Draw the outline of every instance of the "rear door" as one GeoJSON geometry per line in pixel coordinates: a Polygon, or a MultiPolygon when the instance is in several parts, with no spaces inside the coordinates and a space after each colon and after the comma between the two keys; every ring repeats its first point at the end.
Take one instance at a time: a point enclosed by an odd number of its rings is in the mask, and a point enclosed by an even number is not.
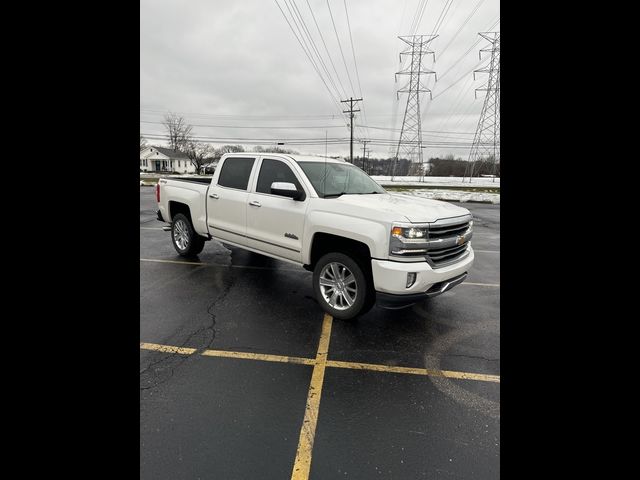
{"type": "Polygon", "coordinates": [[[258,178],[252,181],[255,186],[249,196],[247,215],[247,234],[249,246],[272,254],[299,262],[303,259],[301,254],[305,219],[309,201],[309,197],[290,162],[283,159],[264,157],[261,161],[258,172],[253,176],[258,178]],[[292,183],[301,191],[305,192],[304,199],[299,202],[288,197],[271,194],[270,187],[273,182],[285,182],[292,183]]]}
{"type": "Polygon", "coordinates": [[[216,237],[243,245],[247,245],[246,232],[246,219],[249,193],[248,189],[256,158],[251,156],[245,157],[227,157],[222,163],[216,183],[211,186],[207,198],[207,221],[211,235],[216,237]]]}

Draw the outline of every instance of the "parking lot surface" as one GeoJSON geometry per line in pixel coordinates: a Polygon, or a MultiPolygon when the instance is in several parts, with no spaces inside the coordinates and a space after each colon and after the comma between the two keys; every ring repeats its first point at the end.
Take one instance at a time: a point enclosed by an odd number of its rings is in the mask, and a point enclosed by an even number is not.
{"type": "Polygon", "coordinates": [[[404,310],[386,310],[376,307],[358,319],[343,322],[325,315],[312,296],[311,273],[297,266],[210,241],[195,261],[177,256],[169,236],[156,219],[154,188],[140,187],[140,469],[141,479],[245,478],[296,479],[446,478],[499,479],[500,425],[500,205],[463,203],[474,215],[475,264],[464,283],[442,295],[404,310]]]}

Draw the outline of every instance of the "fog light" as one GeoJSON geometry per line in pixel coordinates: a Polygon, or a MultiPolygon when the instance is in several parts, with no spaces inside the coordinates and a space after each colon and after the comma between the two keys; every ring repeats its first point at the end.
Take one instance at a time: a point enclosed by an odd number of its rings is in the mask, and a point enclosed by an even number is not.
{"type": "Polygon", "coordinates": [[[411,272],[407,274],[407,277],[406,288],[410,288],[415,282],[417,277],[417,273],[413,272],[411,272]]]}

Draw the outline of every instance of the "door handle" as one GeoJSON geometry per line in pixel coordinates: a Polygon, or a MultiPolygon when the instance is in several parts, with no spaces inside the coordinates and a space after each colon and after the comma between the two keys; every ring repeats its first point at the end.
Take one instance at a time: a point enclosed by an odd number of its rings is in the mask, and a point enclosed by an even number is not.
{"type": "Polygon", "coordinates": [[[219,197],[219,195],[214,193],[215,194],[210,194],[209,197],[214,199],[218,199],[219,197]]]}
{"type": "Polygon", "coordinates": [[[249,205],[259,207],[262,205],[257,201],[251,201],[250,203],[249,201],[249,205]]]}

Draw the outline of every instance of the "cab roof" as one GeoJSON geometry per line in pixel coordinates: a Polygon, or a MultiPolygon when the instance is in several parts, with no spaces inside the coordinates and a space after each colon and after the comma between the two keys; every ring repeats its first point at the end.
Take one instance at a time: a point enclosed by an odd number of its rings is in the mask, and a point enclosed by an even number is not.
{"type": "Polygon", "coordinates": [[[237,152],[225,154],[225,157],[245,157],[249,155],[276,157],[285,157],[297,162],[317,162],[338,163],[347,163],[346,161],[340,158],[337,159],[329,157],[308,155],[291,154],[260,152],[237,152]]]}

